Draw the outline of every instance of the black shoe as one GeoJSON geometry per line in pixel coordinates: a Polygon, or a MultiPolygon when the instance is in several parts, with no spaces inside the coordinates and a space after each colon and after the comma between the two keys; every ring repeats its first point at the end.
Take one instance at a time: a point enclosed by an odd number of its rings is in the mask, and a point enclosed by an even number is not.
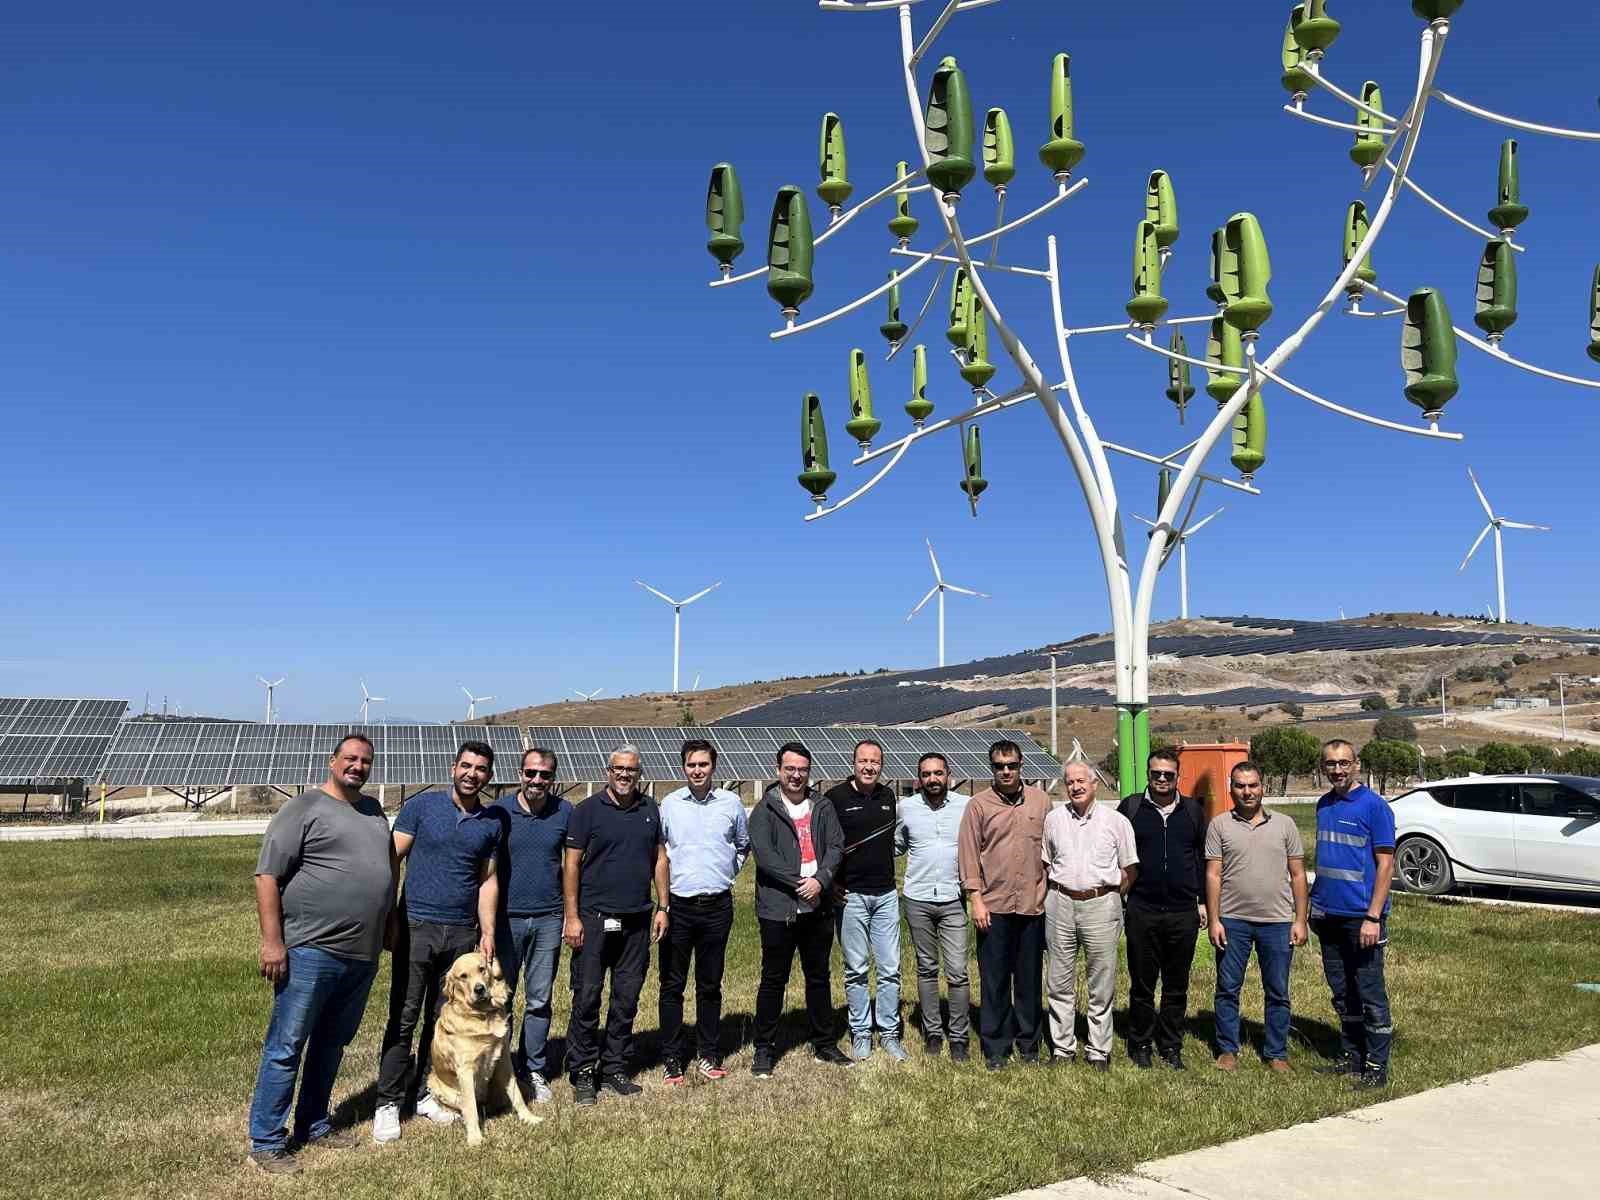
{"type": "Polygon", "coordinates": [[[967,1041],[951,1041],[949,1048],[951,1062],[964,1063],[969,1060],[969,1047],[967,1041]]]}
{"type": "Polygon", "coordinates": [[[593,1106],[597,1104],[598,1097],[596,1081],[593,1073],[585,1073],[573,1077],[574,1101],[577,1106],[593,1106]]]}
{"type": "Polygon", "coordinates": [[[301,1169],[300,1164],[293,1153],[283,1147],[252,1151],[248,1156],[248,1161],[260,1170],[270,1175],[290,1175],[299,1173],[301,1169]]]}
{"type": "Polygon", "coordinates": [[[1382,1068],[1366,1067],[1354,1080],[1353,1085],[1356,1090],[1377,1090],[1386,1089],[1389,1085],[1387,1070],[1382,1068]]]}
{"type": "Polygon", "coordinates": [[[644,1090],[641,1086],[635,1083],[625,1074],[621,1072],[612,1072],[604,1076],[601,1082],[601,1089],[612,1093],[620,1097],[631,1097],[639,1094],[644,1090]]]}
{"type": "Polygon", "coordinates": [[[1036,1051],[1030,1054],[1019,1052],[1018,1057],[1020,1062],[1027,1065],[1039,1065],[1040,1061],[1040,1054],[1036,1051]]]}
{"type": "Polygon", "coordinates": [[[986,1069],[992,1072],[997,1072],[1005,1069],[1007,1064],[1006,1059],[1002,1058],[986,1058],[985,1063],[986,1069]]]}
{"type": "Polygon", "coordinates": [[[663,1080],[669,1086],[682,1086],[685,1082],[683,1065],[676,1057],[668,1056],[663,1059],[663,1080]]]}
{"type": "Polygon", "coordinates": [[[1152,1054],[1148,1046],[1129,1047],[1129,1057],[1137,1069],[1146,1070],[1152,1069],[1153,1065],[1152,1054]]]}
{"type": "Polygon", "coordinates": [[[1329,1076],[1360,1076],[1364,1070],[1362,1061],[1356,1057],[1345,1056],[1312,1068],[1312,1073],[1316,1075],[1329,1076]]]}
{"type": "Polygon", "coordinates": [[[754,1053],[752,1065],[752,1075],[757,1078],[765,1079],[771,1078],[775,1070],[775,1058],[771,1050],[761,1048],[757,1048],[754,1053]]]}
{"type": "Polygon", "coordinates": [[[924,1045],[925,1055],[929,1057],[937,1057],[941,1054],[943,1046],[943,1038],[936,1035],[926,1038],[924,1045]]]}
{"type": "Polygon", "coordinates": [[[830,1043],[813,1047],[813,1061],[823,1064],[834,1065],[848,1068],[854,1065],[851,1059],[840,1050],[837,1045],[830,1043]]]}
{"type": "Polygon", "coordinates": [[[1069,1067],[1075,1065],[1077,1061],[1077,1055],[1075,1051],[1064,1054],[1052,1054],[1051,1059],[1052,1065],[1058,1065],[1064,1067],[1069,1067]]]}
{"type": "Polygon", "coordinates": [[[1105,1073],[1109,1073],[1110,1069],[1110,1063],[1109,1059],[1090,1059],[1088,1062],[1089,1067],[1098,1072],[1105,1073]]]}
{"type": "Polygon", "coordinates": [[[1181,1057],[1181,1051],[1174,1051],[1170,1053],[1163,1053],[1161,1056],[1163,1062],[1171,1069],[1175,1071],[1182,1071],[1186,1070],[1186,1066],[1181,1057]]]}

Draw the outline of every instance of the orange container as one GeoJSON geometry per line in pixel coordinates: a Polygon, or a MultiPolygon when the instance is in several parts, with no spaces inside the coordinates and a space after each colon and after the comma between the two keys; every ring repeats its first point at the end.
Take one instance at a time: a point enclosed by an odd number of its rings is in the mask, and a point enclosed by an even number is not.
{"type": "Polygon", "coordinates": [[[1179,792],[1200,800],[1205,807],[1208,818],[1232,808],[1228,784],[1229,773],[1234,765],[1248,758],[1249,748],[1246,743],[1185,743],[1180,746],[1179,792]]]}

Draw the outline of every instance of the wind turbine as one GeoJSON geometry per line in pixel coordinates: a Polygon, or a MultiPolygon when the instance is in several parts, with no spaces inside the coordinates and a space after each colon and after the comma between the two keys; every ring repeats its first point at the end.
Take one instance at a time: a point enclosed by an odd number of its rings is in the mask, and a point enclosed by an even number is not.
{"type": "Polygon", "coordinates": [[[1472,544],[1457,573],[1461,573],[1486,536],[1492,531],[1494,535],[1495,565],[1498,601],[1498,623],[1506,623],[1508,618],[1505,594],[1503,563],[1502,529],[1506,528],[1545,531],[1552,527],[1513,521],[1495,515],[1470,466],[1467,473],[1479,500],[1488,518],[1488,522],[1472,544]]]}
{"type": "Polygon", "coordinates": [[[369,724],[369,706],[373,703],[387,702],[387,698],[370,694],[363,679],[360,683],[363,696],[363,701],[361,707],[361,724],[369,724]]]}
{"type": "Polygon", "coordinates": [[[939,565],[930,540],[925,539],[936,583],[905,618],[908,623],[924,605],[937,594],[938,598],[938,666],[942,668],[945,664],[945,592],[949,591],[980,598],[992,598],[988,594],[946,583],[943,579],[939,565]]]}
{"type": "Polygon", "coordinates": [[[476,703],[485,702],[496,699],[494,695],[480,696],[475,696],[463,685],[458,685],[467,697],[468,701],[466,716],[466,720],[471,721],[476,719],[476,703]]]}
{"type": "MultiPolygon", "coordinates": [[[[1201,528],[1223,512],[1225,508],[1220,508],[1193,525],[1181,528],[1168,539],[1177,541],[1180,584],[1180,619],[1189,618],[1187,555],[1187,541],[1198,532],[1201,528]]],[[[1154,528],[1154,522],[1135,513],[1135,519],[1154,528]]],[[[1341,607],[1340,616],[1342,620],[1344,615],[1341,607]]]]}
{"type": "Polygon", "coordinates": [[[576,695],[585,702],[590,702],[602,692],[604,688],[598,688],[591,692],[586,693],[576,689],[572,689],[576,695]]]}
{"type": "Polygon", "coordinates": [[[274,707],[273,701],[275,688],[285,682],[286,677],[281,677],[277,680],[271,682],[258,674],[257,681],[266,688],[266,704],[265,723],[273,723],[274,707]]]}
{"type": "Polygon", "coordinates": [[[681,612],[684,607],[703,597],[721,585],[721,580],[683,600],[676,600],[636,578],[636,583],[647,591],[673,606],[674,616],[673,671],[672,693],[677,694],[679,690],[679,675],[681,636],[681,612]]]}

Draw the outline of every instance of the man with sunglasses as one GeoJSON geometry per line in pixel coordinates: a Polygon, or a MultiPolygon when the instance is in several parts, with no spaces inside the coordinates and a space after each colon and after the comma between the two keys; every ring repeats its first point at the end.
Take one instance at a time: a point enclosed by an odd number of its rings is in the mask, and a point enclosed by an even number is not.
{"type": "Polygon", "coordinates": [[[1323,745],[1321,767],[1331,789],[1317,803],[1317,849],[1315,879],[1310,893],[1311,923],[1319,939],[1324,972],[1340,1022],[1341,1058],[1316,1072],[1354,1076],[1357,1088],[1386,1088],[1392,1037],[1392,1023],[1384,976],[1384,952],[1396,837],[1393,813],[1384,798],[1359,782],[1360,767],[1353,744],[1336,738],[1323,745]]]}
{"type": "Polygon", "coordinates": [[[1191,967],[1199,931],[1207,822],[1203,805],[1178,791],[1179,762],[1176,751],[1158,749],[1148,755],[1147,790],[1125,797],[1117,811],[1131,823],[1140,868],[1126,900],[1125,923],[1129,977],[1128,1057],[1141,1069],[1152,1068],[1152,1047],[1172,1070],[1185,1069],[1181,1054],[1191,967]],[[1159,1014],[1155,1004],[1158,983],[1161,989],[1159,1014]]]}
{"type": "Polygon", "coordinates": [[[994,784],[971,798],[962,819],[958,836],[958,861],[962,888],[969,896],[973,923],[977,932],[981,998],[980,1041],[988,1070],[1003,1070],[1014,1047],[1023,1062],[1038,1063],[1042,1038],[1042,970],[1044,947],[1045,870],[1041,852],[1045,819],[1052,805],[1043,790],[1023,784],[1021,748],[1005,738],[992,744],[988,752],[994,784]]]}
{"type": "Polygon", "coordinates": [[[514,1073],[535,1102],[547,1103],[552,1099],[546,1057],[553,989],[562,941],[563,910],[562,869],[564,846],[574,806],[552,791],[557,768],[557,754],[543,747],[526,750],[521,759],[521,787],[496,802],[507,813],[508,832],[498,869],[502,882],[500,929],[496,943],[513,1002],[520,971],[525,995],[525,1007],[519,1042],[512,1060],[514,1073]]]}

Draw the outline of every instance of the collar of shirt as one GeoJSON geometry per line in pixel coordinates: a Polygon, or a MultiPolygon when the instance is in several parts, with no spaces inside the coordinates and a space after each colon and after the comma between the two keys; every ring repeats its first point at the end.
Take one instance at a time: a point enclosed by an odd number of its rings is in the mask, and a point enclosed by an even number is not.
{"type": "Polygon", "coordinates": [[[473,808],[469,810],[464,809],[457,803],[453,789],[444,793],[447,802],[454,811],[457,823],[467,820],[482,818],[486,813],[488,807],[480,802],[473,808]]]}
{"type": "Polygon", "coordinates": [[[515,815],[530,819],[534,819],[545,816],[555,807],[556,798],[547,792],[540,806],[536,809],[527,806],[525,798],[520,789],[512,794],[510,804],[505,807],[515,815]]]}
{"type": "Polygon", "coordinates": [[[1230,814],[1235,821],[1249,825],[1253,828],[1267,823],[1270,819],[1272,814],[1263,806],[1258,811],[1259,821],[1254,821],[1241,815],[1236,808],[1230,809],[1230,814]]]}
{"type": "Polygon", "coordinates": [[[1080,813],[1074,804],[1069,801],[1064,807],[1069,816],[1080,823],[1086,823],[1093,820],[1099,806],[1097,802],[1091,801],[1086,810],[1080,813]]]}
{"type": "Polygon", "coordinates": [[[631,793],[632,804],[624,806],[609,785],[604,789],[602,800],[621,811],[630,811],[644,801],[644,795],[636,790],[631,793]]]}

